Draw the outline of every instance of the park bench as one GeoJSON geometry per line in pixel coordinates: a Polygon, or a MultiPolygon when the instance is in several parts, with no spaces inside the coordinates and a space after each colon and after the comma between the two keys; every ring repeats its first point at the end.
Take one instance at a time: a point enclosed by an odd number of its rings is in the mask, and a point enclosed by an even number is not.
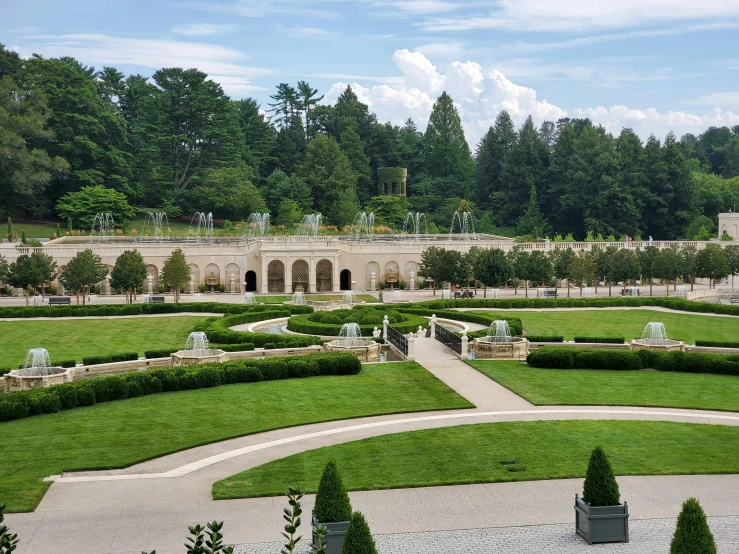
{"type": "Polygon", "coordinates": [[[558,294],[556,290],[542,290],[538,291],[538,296],[545,298],[557,298],[558,294]]]}
{"type": "Polygon", "coordinates": [[[153,303],[164,303],[165,301],[165,297],[163,296],[154,296],[150,297],[150,302],[153,303]]]}
{"type": "Polygon", "coordinates": [[[454,298],[457,299],[461,298],[463,299],[467,298],[471,298],[475,297],[473,291],[455,291],[454,294],[454,298]]]}
{"type": "Polygon", "coordinates": [[[622,290],[621,293],[622,296],[641,296],[641,289],[637,288],[628,287],[626,290],[622,290]]]}
{"type": "Polygon", "coordinates": [[[71,298],[69,297],[49,297],[49,304],[50,306],[59,305],[70,305],[71,303],[71,298]]]}

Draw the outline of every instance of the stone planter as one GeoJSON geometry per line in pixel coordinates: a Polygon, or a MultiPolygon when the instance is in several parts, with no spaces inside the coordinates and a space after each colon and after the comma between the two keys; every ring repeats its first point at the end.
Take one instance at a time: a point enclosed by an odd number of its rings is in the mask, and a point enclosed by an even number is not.
{"type": "Polygon", "coordinates": [[[613,506],[605,506],[595,507],[591,506],[576,495],[575,507],[576,525],[576,532],[590,544],[610,542],[629,542],[628,527],[628,506],[626,502],[613,506]]]}
{"type": "MultiPolygon", "coordinates": [[[[330,523],[320,523],[313,517],[313,524],[314,528],[322,524],[327,530],[325,537],[326,545],[325,550],[327,554],[341,554],[345,535],[350,521],[330,523]]],[[[313,545],[317,547],[317,546],[314,535],[313,541],[313,545]]]]}

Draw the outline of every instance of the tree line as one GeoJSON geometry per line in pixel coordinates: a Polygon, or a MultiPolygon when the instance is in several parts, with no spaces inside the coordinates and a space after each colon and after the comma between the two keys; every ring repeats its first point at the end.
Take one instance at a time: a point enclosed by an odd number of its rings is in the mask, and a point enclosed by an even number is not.
{"type": "Polygon", "coordinates": [[[730,245],[723,248],[717,244],[709,244],[700,251],[693,246],[674,246],[662,249],[652,246],[634,249],[596,246],[590,251],[576,251],[571,248],[557,248],[549,253],[539,250],[527,250],[516,246],[506,254],[502,249],[473,247],[468,254],[436,247],[429,247],[423,252],[418,272],[420,276],[433,281],[435,288],[446,283],[464,287],[474,286],[497,288],[509,286],[523,288],[528,298],[529,282],[534,286],[556,286],[557,281],[567,281],[567,294],[569,298],[571,284],[579,290],[579,296],[583,295],[583,287],[594,287],[596,293],[599,285],[607,286],[611,295],[613,286],[621,284],[624,291],[629,283],[649,284],[652,295],[655,279],[663,281],[667,297],[671,283],[674,288],[680,279],[694,287],[695,278],[706,278],[713,287],[718,280],[739,273],[739,246],[730,245]]]}
{"type": "Polygon", "coordinates": [[[111,66],[98,70],[69,57],[47,59],[36,55],[23,59],[0,44],[0,217],[73,220],[73,226],[89,227],[89,212],[111,208],[124,220],[136,217],[130,205],[165,210],[171,217],[211,210],[217,218],[241,221],[253,212],[270,211],[277,226],[291,227],[305,213],[321,212],[331,225],[346,226],[360,209],[374,212],[378,223],[399,230],[408,211],[426,213],[431,232],[449,230],[454,212],[465,209],[474,213],[477,231],[538,238],[559,236],[572,238],[626,236],[672,239],[715,235],[715,215],[733,208],[739,198],[739,126],[707,129],[702,135],[668,136],[662,141],[652,136],[644,142],[629,128],[615,136],[586,119],[547,120],[537,127],[530,116],[518,130],[507,112],[503,111],[473,150],[465,139],[458,110],[446,91],[437,98],[423,134],[410,117],[402,126],[380,121],[348,86],[332,106],[306,81],[279,84],[265,107],[253,99],[231,100],[218,84],[196,69],[162,68],[150,76],[126,75],[111,66]],[[408,199],[379,195],[376,172],[381,167],[408,168],[408,199]]]}

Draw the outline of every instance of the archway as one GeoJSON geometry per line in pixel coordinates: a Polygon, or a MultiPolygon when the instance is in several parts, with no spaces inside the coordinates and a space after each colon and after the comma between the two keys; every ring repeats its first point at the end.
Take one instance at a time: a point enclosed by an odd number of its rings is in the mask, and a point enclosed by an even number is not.
{"type": "Polygon", "coordinates": [[[396,288],[399,286],[400,276],[399,267],[397,263],[392,261],[385,264],[385,273],[384,278],[385,284],[387,288],[396,288]]]}
{"type": "Polygon", "coordinates": [[[285,289],[284,284],[284,263],[278,260],[272,260],[268,266],[268,292],[284,292],[285,289]]]}
{"type": "Polygon", "coordinates": [[[340,290],[352,290],[351,281],[351,272],[347,269],[345,269],[340,272],[340,290]]]}
{"type": "Polygon", "coordinates": [[[323,259],[316,264],[316,288],[317,292],[332,291],[333,283],[332,278],[333,268],[332,264],[329,260],[323,259]]]}
{"type": "Polygon", "coordinates": [[[226,291],[232,293],[237,293],[241,292],[241,278],[240,280],[241,271],[238,265],[233,263],[231,263],[226,266],[225,271],[225,281],[226,291]]]}
{"type": "Polygon", "coordinates": [[[251,270],[246,272],[245,279],[245,292],[257,292],[257,275],[255,271],[251,270]]]}
{"type": "Polygon", "coordinates": [[[293,292],[308,292],[309,284],[309,264],[304,260],[296,260],[292,266],[292,288],[293,292]]]}
{"type": "Polygon", "coordinates": [[[414,261],[410,261],[405,264],[403,274],[403,279],[406,284],[406,288],[410,288],[411,273],[413,273],[414,282],[416,289],[418,285],[418,264],[414,261]]]}
{"type": "Polygon", "coordinates": [[[220,269],[218,265],[212,263],[207,265],[204,272],[204,283],[208,289],[213,291],[219,288],[219,286],[221,283],[220,273],[220,269]]]}
{"type": "MultiPolygon", "coordinates": [[[[191,281],[193,285],[190,291],[191,294],[197,292],[198,292],[201,283],[200,278],[200,272],[199,267],[195,264],[187,264],[191,272],[191,281]]],[[[187,285],[188,290],[191,288],[189,284],[187,285]]]]}
{"type": "Polygon", "coordinates": [[[365,270],[365,290],[376,290],[381,279],[379,263],[375,262],[367,262],[365,270]],[[374,287],[372,282],[374,278],[374,287]]]}

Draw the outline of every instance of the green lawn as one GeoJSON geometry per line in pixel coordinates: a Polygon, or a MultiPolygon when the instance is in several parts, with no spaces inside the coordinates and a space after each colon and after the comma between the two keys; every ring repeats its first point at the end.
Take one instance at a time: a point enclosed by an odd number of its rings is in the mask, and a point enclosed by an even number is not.
{"type": "Polygon", "coordinates": [[[652,321],[659,321],[664,323],[669,337],[694,344],[696,340],[728,341],[735,340],[739,333],[739,317],[717,317],[664,312],[655,310],[607,310],[603,309],[568,311],[552,309],[541,311],[524,311],[506,310],[490,311],[496,314],[521,318],[528,335],[563,335],[566,340],[571,340],[576,336],[624,337],[628,340],[641,337],[645,325],[652,321]]]}
{"type": "MultiPolygon", "coordinates": [[[[267,304],[277,304],[292,300],[292,295],[279,295],[277,296],[257,296],[255,301],[267,304]]],[[[337,301],[343,299],[343,294],[309,294],[304,297],[310,301],[337,301]]],[[[356,300],[370,303],[374,303],[378,302],[378,299],[369,294],[355,294],[356,300]]]]}
{"type": "Polygon", "coordinates": [[[368,490],[445,485],[584,477],[591,449],[600,444],[606,451],[617,475],[645,475],[735,473],[739,470],[739,427],[660,422],[602,421],[548,421],[478,424],[393,434],[312,450],[262,465],[213,484],[213,497],[219,499],[283,495],[288,486],[300,486],[305,492],[315,492],[324,466],[328,460],[335,459],[348,490],[368,490]]]}
{"type": "Polygon", "coordinates": [[[564,370],[534,368],[517,362],[503,361],[470,361],[471,365],[492,379],[536,405],[620,405],[666,407],[739,411],[739,376],[648,371],[583,370],[572,369],[564,370]]]}
{"type": "Polygon", "coordinates": [[[29,511],[35,508],[49,485],[41,480],[48,476],[72,470],[118,468],[195,446],[268,430],[316,422],[382,414],[473,407],[469,403],[416,363],[367,364],[359,375],[318,377],[222,386],[214,388],[161,394],[113,402],[0,424],[0,456],[2,471],[0,482],[0,504],[7,503],[9,511],[29,511]]]}
{"type": "Polygon", "coordinates": [[[0,368],[14,368],[23,363],[27,350],[36,347],[42,347],[48,350],[53,361],[75,359],[79,364],[84,356],[88,356],[137,351],[142,357],[145,350],[183,347],[188,335],[199,322],[206,318],[202,316],[175,316],[171,317],[109,318],[81,318],[65,320],[36,320],[0,321],[0,368]]]}

